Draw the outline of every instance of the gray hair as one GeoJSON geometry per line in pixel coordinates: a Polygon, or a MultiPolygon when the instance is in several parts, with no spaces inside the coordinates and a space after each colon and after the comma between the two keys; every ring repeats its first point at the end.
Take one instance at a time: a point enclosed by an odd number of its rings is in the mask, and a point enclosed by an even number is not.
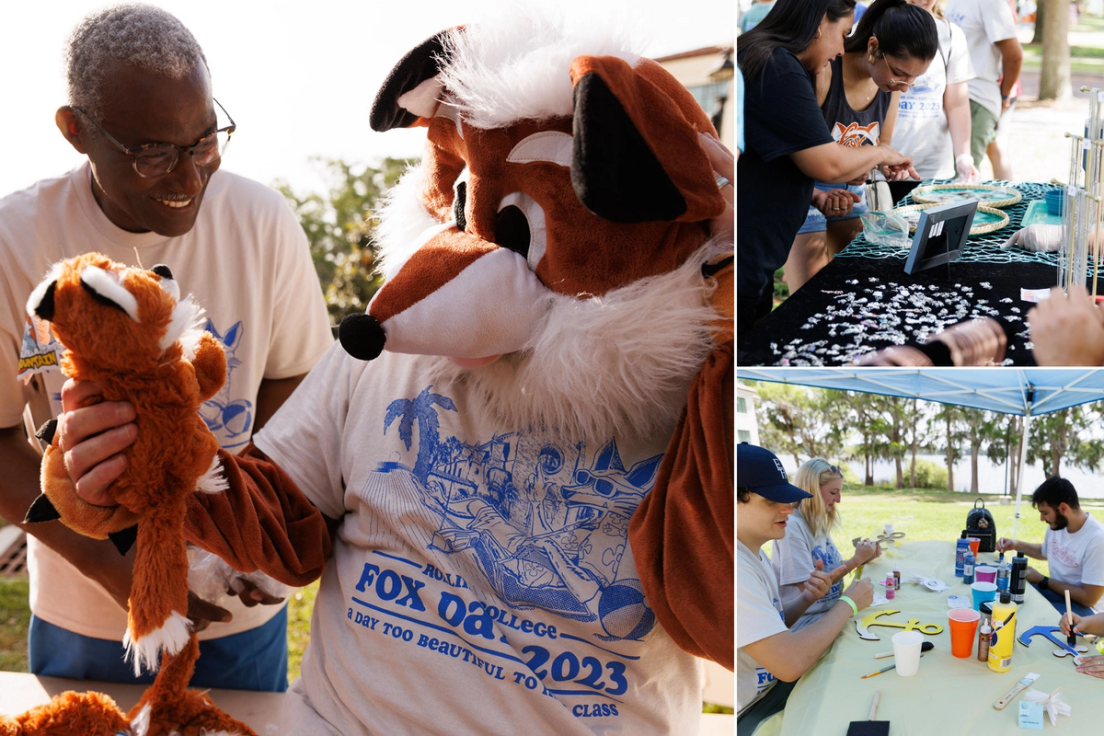
{"type": "Polygon", "coordinates": [[[103,110],[102,87],[109,69],[115,63],[128,64],[152,73],[179,79],[190,73],[201,63],[207,65],[201,48],[189,30],[174,16],[162,9],[146,5],[128,4],[115,6],[88,16],[76,27],[69,38],[66,56],[69,103],[82,108],[93,117],[101,117],[103,110]]]}

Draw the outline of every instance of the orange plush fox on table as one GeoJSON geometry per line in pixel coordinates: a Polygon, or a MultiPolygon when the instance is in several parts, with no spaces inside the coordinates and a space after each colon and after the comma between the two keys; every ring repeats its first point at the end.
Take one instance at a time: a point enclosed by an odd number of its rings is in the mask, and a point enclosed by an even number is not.
{"type": "Polygon", "coordinates": [[[198,413],[199,406],[217,392],[226,377],[226,357],[215,339],[201,330],[201,311],[190,297],[183,297],[168,267],[128,268],[94,252],[57,264],[29,297],[28,312],[51,323],[55,336],[66,348],[61,365],[68,376],[101,384],[105,400],[130,402],[136,407],[141,436],[127,452],[127,471],[113,484],[118,507],[94,506],[78,498],[65,470],[63,453],[54,440],[55,421],[43,426],[38,436],[49,444],[41,467],[42,494],[27,513],[27,522],[58,520],[76,532],[98,539],[110,538],[123,554],[137,541],[126,644],[136,672],[155,669],[161,652],[166,656],[161,673],[141,701],[125,718],[111,699],[98,693],[66,693],[12,721],[0,717],[0,736],[42,734],[113,734],[128,727],[141,734],[188,733],[201,726],[208,732],[252,734],[248,727],[222,714],[201,694],[185,690],[199,649],[187,618],[188,562],[183,531],[188,497],[197,490],[210,493],[225,489],[217,461],[218,444],[198,413]]]}

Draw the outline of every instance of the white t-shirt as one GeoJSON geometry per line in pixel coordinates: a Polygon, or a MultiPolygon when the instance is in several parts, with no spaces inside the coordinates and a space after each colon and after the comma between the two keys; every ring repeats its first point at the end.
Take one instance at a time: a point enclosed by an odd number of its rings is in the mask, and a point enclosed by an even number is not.
{"type": "MultiPolygon", "coordinates": [[[[835,544],[825,531],[814,537],[800,510],[789,517],[784,538],[773,542],[771,565],[776,573],[783,602],[800,594],[803,588],[802,584],[812,576],[817,559],[823,562],[823,571],[830,572],[843,564],[843,559],[835,544]]],[[[837,602],[843,590],[843,578],[830,589],[824,597],[811,605],[803,616],[791,627],[792,632],[799,630],[819,619],[837,602]]]]}
{"type": "MultiPolygon", "coordinates": [[[[200,411],[224,448],[236,453],[251,437],[257,390],[263,378],[281,379],[306,373],[332,341],[328,317],[303,230],[281,195],[267,187],[221,169],[211,177],[195,226],[186,235],[169,238],[153,232],[131,233],[117,228],[103,213],[91,194],[91,170],[87,163],[61,177],[43,180],[0,201],[0,428],[21,424],[26,404],[33,408],[32,427],[60,413],[60,388],[65,379],[57,368],[46,371],[29,387],[17,378],[20,354],[46,348],[26,335],[25,300],[54,262],[93,250],[130,265],[168,264],[183,293],[192,293],[208,315],[207,329],[223,343],[228,361],[227,383],[200,411]],[[45,398],[37,389],[44,384],[45,398]]],[[[126,627],[126,612],[97,584],[82,575],[62,557],[29,536],[30,609],[39,618],[84,636],[121,641],[126,627]]],[[[217,638],[254,628],[278,613],[280,606],[245,607],[234,597],[221,604],[233,614],[232,623],[214,623],[198,635],[202,639],[217,638]]]]}
{"type": "Polygon", "coordinates": [[[1008,0],[949,0],[944,12],[947,19],[961,27],[966,37],[974,70],[976,76],[969,81],[969,98],[987,109],[994,115],[999,117],[1001,110],[1001,98],[999,82],[1002,72],[1002,56],[995,44],[1000,41],[1018,37],[1015,20],[1008,0]]]}
{"type": "Polygon", "coordinates": [[[944,19],[935,18],[939,36],[939,50],[926,72],[917,78],[913,86],[901,94],[897,121],[893,136],[893,147],[904,154],[912,156],[914,167],[923,179],[951,178],[956,175],[953,149],[944,104],[944,94],[948,86],[970,80],[974,75],[965,35],[959,27],[944,19]]]}
{"type": "Polygon", "coordinates": [[[776,678],[749,655],[743,651],[743,647],[787,630],[784,611],[774,571],[761,549],[754,552],[737,539],[737,643],[736,663],[737,715],[741,714],[775,685],[776,678]]]}
{"type": "MultiPolygon", "coordinates": [[[[1071,534],[1067,528],[1055,531],[1047,527],[1041,553],[1049,562],[1050,576],[1056,580],[1071,585],[1104,585],[1104,525],[1087,513],[1087,520],[1078,532],[1071,534]]],[[[1093,608],[1096,612],[1104,611],[1104,601],[1093,608]]]]}
{"type": "Polygon", "coordinates": [[[702,683],[695,658],[679,650],[659,624],[644,598],[627,538],[628,523],[637,504],[651,488],[670,435],[663,433],[638,442],[618,437],[573,437],[556,430],[544,432],[497,423],[462,381],[447,379],[442,358],[384,353],[372,362],[357,361],[335,344],[255,440],[326,516],[342,520],[314,605],[310,641],[293,694],[298,703],[285,728],[292,733],[383,734],[431,733],[466,734],[694,734],[699,728],[702,683]]]}

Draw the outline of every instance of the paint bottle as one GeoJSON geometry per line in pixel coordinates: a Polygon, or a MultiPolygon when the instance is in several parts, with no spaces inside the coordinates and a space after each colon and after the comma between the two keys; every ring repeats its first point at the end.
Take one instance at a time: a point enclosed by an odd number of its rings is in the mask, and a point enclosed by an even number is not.
{"type": "Polygon", "coordinates": [[[895,564],[893,569],[894,589],[895,591],[899,591],[901,582],[901,576],[898,564],[895,564]]]}
{"type": "Polygon", "coordinates": [[[955,570],[955,576],[961,578],[964,574],[963,565],[965,553],[969,551],[969,542],[967,538],[967,532],[963,530],[960,538],[956,543],[955,570]]]}
{"type": "Polygon", "coordinates": [[[978,642],[978,652],[977,657],[979,661],[987,662],[990,645],[990,641],[992,633],[992,629],[988,622],[983,622],[979,629],[978,642]]]}
{"type": "MultiPolygon", "coordinates": [[[[886,523],[883,528],[883,532],[884,536],[888,536],[894,534],[894,528],[892,524],[886,523]]],[[[892,547],[896,547],[895,540],[887,540],[886,544],[892,547]]]]}
{"type": "Polygon", "coordinates": [[[973,553],[969,551],[967,551],[964,556],[963,569],[963,583],[971,586],[974,582],[974,575],[975,559],[973,553]]]}
{"type": "Polygon", "coordinates": [[[979,626],[983,624],[988,624],[992,626],[992,601],[985,601],[980,603],[979,610],[980,615],[979,620],[979,626]]]}
{"type": "Polygon", "coordinates": [[[1002,558],[998,565],[998,569],[996,581],[998,591],[1009,590],[1010,582],[1010,567],[1008,562],[1003,559],[1003,552],[1001,555],[1002,558]]]}
{"type": "Polygon", "coordinates": [[[1027,559],[1021,551],[1012,559],[1012,564],[1010,578],[1010,590],[1012,601],[1016,603],[1023,603],[1025,599],[1026,579],[1026,572],[1028,565],[1027,559]]]}
{"type": "Polygon", "coordinates": [[[892,574],[887,575],[885,583],[885,596],[887,600],[893,600],[895,597],[894,578],[892,574]]]}
{"type": "Polygon", "coordinates": [[[1000,673],[1010,671],[1015,637],[1017,607],[1011,601],[1010,593],[1003,592],[999,602],[993,605],[993,627],[988,655],[988,666],[990,670],[1000,673]]]}

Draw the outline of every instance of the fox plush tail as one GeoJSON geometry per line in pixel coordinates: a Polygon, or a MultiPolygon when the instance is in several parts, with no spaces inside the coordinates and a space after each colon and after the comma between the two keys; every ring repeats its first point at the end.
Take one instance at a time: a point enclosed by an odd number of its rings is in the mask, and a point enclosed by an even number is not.
{"type": "Polygon", "coordinates": [[[186,616],[188,600],[188,562],[183,532],[185,514],[182,505],[179,509],[159,508],[138,523],[136,552],[127,631],[124,644],[137,676],[143,670],[154,671],[162,651],[171,655],[180,651],[189,640],[192,625],[186,616]]]}

